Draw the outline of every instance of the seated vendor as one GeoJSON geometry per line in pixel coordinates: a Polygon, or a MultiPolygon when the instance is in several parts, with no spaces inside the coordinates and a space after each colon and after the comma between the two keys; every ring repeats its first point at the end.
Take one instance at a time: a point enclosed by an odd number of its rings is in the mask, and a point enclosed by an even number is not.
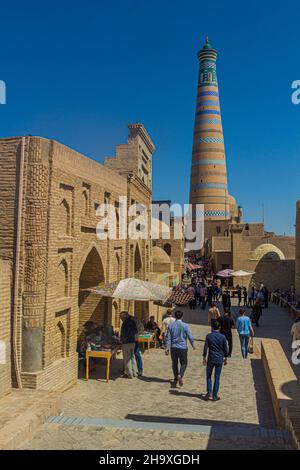
{"type": "Polygon", "coordinates": [[[155,321],[154,316],[150,316],[150,318],[148,322],[146,324],[146,330],[151,332],[155,333],[156,340],[158,343],[160,347],[161,345],[161,338],[160,340],[161,331],[158,325],[155,321]]]}

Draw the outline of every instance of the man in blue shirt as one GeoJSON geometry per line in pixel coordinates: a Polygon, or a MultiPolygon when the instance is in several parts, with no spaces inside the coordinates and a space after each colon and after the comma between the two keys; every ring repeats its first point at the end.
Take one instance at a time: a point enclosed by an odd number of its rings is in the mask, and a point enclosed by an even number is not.
{"type": "Polygon", "coordinates": [[[236,322],[236,328],[239,334],[240,339],[242,356],[246,359],[248,355],[248,352],[250,336],[254,337],[254,332],[250,318],[245,314],[245,309],[240,309],[239,316],[236,322]]]}
{"type": "Polygon", "coordinates": [[[194,349],[194,340],[193,336],[189,327],[186,323],[182,322],[183,312],[179,311],[175,311],[175,322],[169,325],[166,335],[166,355],[168,355],[171,350],[172,367],[174,376],[174,382],[173,386],[176,387],[178,381],[180,387],[184,386],[183,385],[183,378],[188,362],[187,355],[188,351],[187,344],[187,338],[194,349]],[[178,367],[178,363],[180,363],[180,372],[178,367]]]}
{"type": "Polygon", "coordinates": [[[212,393],[213,397],[213,401],[217,401],[221,398],[218,395],[222,366],[227,364],[228,350],[228,344],[226,339],[224,335],[220,333],[220,325],[219,320],[213,319],[211,323],[212,328],[212,332],[206,336],[206,339],[203,352],[203,365],[207,366],[206,370],[207,384],[207,393],[204,400],[209,400],[212,393]],[[215,378],[213,387],[212,391],[212,381],[211,377],[214,369],[215,369],[215,378]]]}

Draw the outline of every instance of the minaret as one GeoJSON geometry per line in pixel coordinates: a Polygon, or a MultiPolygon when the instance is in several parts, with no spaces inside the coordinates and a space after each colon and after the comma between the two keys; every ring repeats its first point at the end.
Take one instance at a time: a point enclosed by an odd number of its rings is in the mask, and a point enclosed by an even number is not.
{"type": "Polygon", "coordinates": [[[190,204],[204,204],[204,221],[224,221],[225,226],[237,210],[234,198],[228,194],[225,150],[220,108],[216,66],[217,52],[210,44],[207,37],[206,42],[198,54],[200,66],[198,84],[197,103],[195,115],[190,191],[190,204]]]}

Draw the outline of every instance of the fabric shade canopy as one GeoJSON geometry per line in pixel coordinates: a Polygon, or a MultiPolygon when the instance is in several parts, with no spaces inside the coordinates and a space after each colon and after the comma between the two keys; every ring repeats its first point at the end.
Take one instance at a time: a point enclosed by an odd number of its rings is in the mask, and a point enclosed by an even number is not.
{"type": "Polygon", "coordinates": [[[177,305],[185,305],[190,301],[194,299],[194,296],[182,289],[174,289],[168,299],[168,302],[171,302],[177,305]]]}
{"type": "Polygon", "coordinates": [[[189,263],[187,263],[186,266],[186,268],[188,268],[192,270],[201,269],[202,267],[202,265],[195,264],[189,263]]]}
{"type": "Polygon", "coordinates": [[[237,270],[239,271],[234,271],[232,272],[232,276],[237,277],[242,277],[251,276],[255,274],[255,272],[251,271],[237,270]]]}
{"type": "Polygon", "coordinates": [[[84,289],[85,290],[106,297],[112,297],[126,300],[147,301],[166,301],[169,297],[172,291],[171,287],[164,286],[146,281],[144,281],[134,278],[128,278],[117,282],[108,284],[104,286],[101,286],[84,289]]]}
{"type": "Polygon", "coordinates": [[[227,278],[232,276],[233,270],[231,269],[224,269],[226,270],[222,270],[216,273],[217,276],[227,278]]]}

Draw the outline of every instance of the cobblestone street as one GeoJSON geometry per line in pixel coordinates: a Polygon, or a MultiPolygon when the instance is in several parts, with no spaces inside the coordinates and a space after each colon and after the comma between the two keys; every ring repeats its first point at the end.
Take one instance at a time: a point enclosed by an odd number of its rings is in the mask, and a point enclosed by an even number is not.
{"type": "MultiPolygon", "coordinates": [[[[201,399],[201,394],[205,393],[205,369],[202,364],[202,352],[205,336],[209,330],[207,323],[207,313],[201,310],[192,311],[185,309],[184,320],[190,324],[196,341],[196,351],[189,350],[189,363],[184,382],[184,388],[174,390],[170,388],[170,380],[172,376],[170,358],[166,357],[163,350],[154,350],[144,353],[144,378],[131,380],[120,378],[123,363],[119,358],[114,361],[112,371],[112,379],[108,385],[104,380],[104,363],[98,364],[88,383],[81,377],[77,385],[63,394],[63,416],[51,419],[21,448],[30,449],[197,449],[230,448],[237,449],[246,448],[281,449],[289,447],[289,439],[285,432],[276,429],[272,406],[262,368],[261,361],[254,356],[246,360],[241,358],[237,334],[234,331],[234,344],[233,355],[222,372],[220,394],[221,398],[220,402],[206,402],[201,399]]],[[[263,317],[260,334],[271,329],[272,316],[281,313],[285,328],[289,328],[289,319],[285,311],[272,306],[263,317]]]]}

